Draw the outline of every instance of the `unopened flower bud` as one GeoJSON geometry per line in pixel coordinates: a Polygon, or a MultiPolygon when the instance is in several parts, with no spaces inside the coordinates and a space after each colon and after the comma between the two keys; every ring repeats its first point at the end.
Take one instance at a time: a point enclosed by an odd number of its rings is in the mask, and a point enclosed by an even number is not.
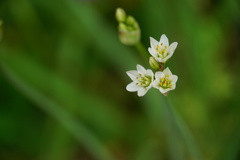
{"type": "Polygon", "coordinates": [[[126,21],[126,23],[119,23],[118,30],[119,28],[119,38],[121,42],[122,43],[126,45],[133,45],[137,44],[140,40],[141,33],[138,24],[133,17],[129,16],[128,17],[126,21]]]}
{"type": "Polygon", "coordinates": [[[126,14],[124,10],[121,8],[117,8],[116,11],[116,18],[118,22],[125,22],[126,18],[126,14]]]}
{"type": "Polygon", "coordinates": [[[137,23],[135,19],[131,16],[128,16],[126,20],[126,23],[129,25],[135,25],[133,24],[137,23]]]}
{"type": "Polygon", "coordinates": [[[137,44],[140,40],[140,30],[133,30],[130,28],[129,30],[129,27],[119,24],[119,38],[121,42],[122,43],[126,45],[133,45],[137,44]]]}
{"type": "Polygon", "coordinates": [[[126,45],[133,45],[137,44],[140,40],[141,33],[140,28],[136,20],[131,16],[127,16],[124,10],[120,8],[119,7],[116,11],[116,18],[119,23],[118,28],[119,34],[119,38],[121,42],[122,43],[126,45]]]}
{"type": "Polygon", "coordinates": [[[119,23],[118,28],[119,31],[123,31],[127,30],[127,28],[126,24],[122,23],[119,23]]]}
{"type": "Polygon", "coordinates": [[[135,21],[134,17],[130,16],[128,16],[126,20],[126,24],[130,26],[131,26],[132,29],[140,29],[138,24],[136,20],[135,21]]]}
{"type": "Polygon", "coordinates": [[[159,64],[155,59],[154,57],[150,57],[149,59],[149,63],[153,70],[154,69],[156,70],[159,69],[159,64]]]}

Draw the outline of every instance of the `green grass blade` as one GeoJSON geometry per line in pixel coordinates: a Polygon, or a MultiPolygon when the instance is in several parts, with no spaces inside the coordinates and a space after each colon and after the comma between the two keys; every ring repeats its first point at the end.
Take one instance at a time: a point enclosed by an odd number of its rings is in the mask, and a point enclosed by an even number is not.
{"type": "Polygon", "coordinates": [[[91,133],[84,125],[79,122],[76,122],[72,116],[68,114],[68,113],[64,108],[60,106],[55,102],[38,92],[31,87],[23,81],[15,74],[11,70],[9,67],[3,64],[2,66],[5,73],[11,82],[25,95],[31,100],[35,103],[48,114],[53,117],[69,131],[79,142],[85,146],[92,155],[93,156],[97,159],[102,160],[112,160],[114,159],[111,155],[94,134],[91,133]]]}

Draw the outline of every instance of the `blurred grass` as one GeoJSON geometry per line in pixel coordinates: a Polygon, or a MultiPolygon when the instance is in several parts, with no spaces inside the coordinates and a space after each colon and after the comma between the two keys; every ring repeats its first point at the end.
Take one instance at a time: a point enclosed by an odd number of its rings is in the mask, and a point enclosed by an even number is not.
{"type": "Polygon", "coordinates": [[[240,142],[239,130],[240,118],[239,86],[240,50],[240,3],[236,0],[209,1],[205,0],[193,1],[186,0],[172,1],[161,0],[141,1],[114,1],[106,0],[102,1],[60,0],[45,1],[37,0],[2,0],[0,4],[0,17],[3,21],[3,37],[0,47],[0,59],[2,65],[0,79],[0,159],[6,160],[37,159],[49,160],[94,159],[134,159],[138,160],[181,159],[192,159],[183,139],[173,126],[164,117],[166,116],[157,90],[150,90],[143,98],[138,98],[135,93],[128,93],[124,88],[130,81],[124,71],[135,69],[136,64],[144,64],[140,56],[134,48],[124,46],[118,41],[117,30],[117,24],[114,19],[114,12],[116,7],[123,7],[138,20],[142,30],[142,40],[145,47],[149,46],[149,35],[157,39],[165,33],[171,42],[177,41],[179,45],[168,64],[174,74],[179,76],[176,90],[171,92],[169,97],[176,110],[180,113],[196,140],[196,144],[203,153],[204,160],[239,160],[240,142]]]}
{"type": "Polygon", "coordinates": [[[4,63],[2,67],[3,67],[4,71],[8,77],[12,82],[15,85],[34,102],[38,104],[45,111],[51,116],[57,120],[70,132],[76,137],[76,139],[80,141],[80,143],[83,143],[85,147],[89,150],[96,159],[108,160],[113,159],[109,154],[107,151],[95,137],[92,133],[87,130],[86,130],[84,126],[82,126],[80,122],[76,123],[72,117],[65,111],[60,109],[63,107],[58,106],[55,102],[48,99],[37,92],[23,82],[16,75],[16,74],[9,69],[9,66],[5,66],[4,63]]]}

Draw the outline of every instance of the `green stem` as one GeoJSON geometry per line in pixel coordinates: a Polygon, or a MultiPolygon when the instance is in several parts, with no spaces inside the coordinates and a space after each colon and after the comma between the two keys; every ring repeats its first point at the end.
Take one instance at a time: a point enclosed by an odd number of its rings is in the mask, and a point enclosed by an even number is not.
{"type": "Polygon", "coordinates": [[[186,144],[191,156],[194,160],[202,160],[202,157],[200,151],[197,146],[195,141],[191,133],[189,128],[187,126],[183,120],[177,112],[173,106],[172,108],[172,106],[167,98],[163,96],[161,96],[162,101],[165,108],[166,114],[168,114],[171,118],[173,122],[175,124],[179,131],[186,144]]]}
{"type": "Polygon", "coordinates": [[[135,46],[137,50],[138,50],[142,57],[142,58],[147,60],[147,62],[149,58],[149,54],[146,49],[144,45],[140,42],[138,42],[135,46]]]}
{"type": "Polygon", "coordinates": [[[169,156],[171,160],[183,160],[183,154],[180,147],[182,147],[176,142],[178,142],[179,134],[177,133],[177,129],[174,124],[174,122],[171,115],[169,108],[165,105],[164,104],[163,110],[164,110],[163,114],[165,125],[167,137],[166,137],[168,142],[168,146],[169,156]]]}

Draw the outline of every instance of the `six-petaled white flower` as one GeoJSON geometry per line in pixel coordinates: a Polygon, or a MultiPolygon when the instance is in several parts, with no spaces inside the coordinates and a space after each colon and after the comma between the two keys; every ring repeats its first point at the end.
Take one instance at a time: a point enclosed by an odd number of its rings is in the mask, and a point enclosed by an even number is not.
{"type": "MultiPolygon", "coordinates": [[[[146,69],[140,65],[137,65],[137,70],[135,70],[127,71],[128,76],[134,81],[127,85],[126,89],[131,92],[136,92],[137,90],[138,96],[144,96],[148,90],[152,87],[156,88],[157,89],[163,94],[166,96],[168,92],[175,89],[178,78],[177,76],[172,74],[168,67],[162,71],[159,71],[155,73],[155,77],[151,69],[146,69]]],[[[177,42],[173,42],[169,47],[169,43],[168,39],[164,33],[161,37],[159,42],[154,39],[155,38],[150,37],[150,41],[151,47],[149,48],[148,49],[150,53],[153,57],[150,57],[150,62],[149,60],[150,65],[153,69],[157,69],[162,70],[163,64],[164,63],[172,56],[178,44],[177,42]]]]}
{"type": "Polygon", "coordinates": [[[175,75],[172,75],[171,70],[170,72],[169,68],[166,68],[163,72],[159,71],[155,73],[155,79],[153,83],[152,84],[154,88],[159,89],[159,91],[163,94],[167,94],[170,90],[174,90],[176,87],[176,83],[178,79],[179,78],[175,75]]]}
{"type": "Polygon", "coordinates": [[[126,89],[131,92],[133,92],[137,91],[138,96],[144,96],[148,90],[152,87],[152,83],[154,79],[154,75],[152,71],[153,70],[147,69],[147,70],[143,67],[141,65],[137,65],[137,70],[133,70],[125,72],[129,75],[128,76],[134,81],[127,85],[126,89]]]}
{"type": "Polygon", "coordinates": [[[151,47],[148,48],[148,50],[153,57],[159,62],[161,63],[165,63],[173,54],[178,44],[177,42],[173,42],[169,47],[169,43],[168,39],[164,33],[161,37],[159,42],[153,38],[151,37],[150,36],[150,41],[151,47]]]}

